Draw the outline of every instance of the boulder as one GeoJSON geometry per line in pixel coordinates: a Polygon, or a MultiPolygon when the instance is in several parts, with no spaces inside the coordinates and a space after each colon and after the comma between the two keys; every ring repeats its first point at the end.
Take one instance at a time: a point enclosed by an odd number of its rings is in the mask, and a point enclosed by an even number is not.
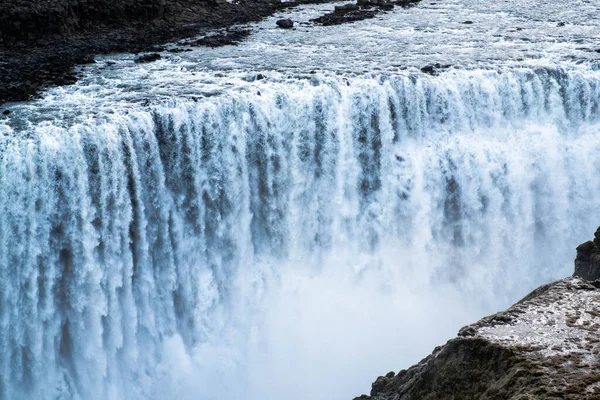
{"type": "Polygon", "coordinates": [[[294,23],[291,19],[287,18],[285,19],[281,19],[277,21],[276,22],[277,26],[281,28],[288,29],[293,28],[294,24],[294,23]]]}
{"type": "Polygon", "coordinates": [[[138,57],[134,60],[136,64],[137,63],[148,63],[156,61],[161,59],[162,58],[160,54],[156,53],[149,53],[151,54],[146,54],[138,57]]]}
{"type": "Polygon", "coordinates": [[[427,65],[421,68],[421,72],[432,75],[434,75],[436,72],[435,66],[431,65],[427,65]]]}

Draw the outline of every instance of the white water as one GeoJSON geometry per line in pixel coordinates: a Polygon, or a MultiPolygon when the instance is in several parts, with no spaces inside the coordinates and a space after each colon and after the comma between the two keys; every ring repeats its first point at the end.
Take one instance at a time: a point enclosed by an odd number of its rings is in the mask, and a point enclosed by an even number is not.
{"type": "Polygon", "coordinates": [[[434,77],[411,70],[357,75],[323,72],[307,76],[271,71],[265,80],[253,81],[253,71],[230,71],[213,77],[210,69],[178,70],[187,60],[166,61],[150,67],[135,67],[124,62],[105,74],[93,68],[77,86],[49,91],[42,101],[10,106],[16,113],[0,126],[0,399],[38,399],[347,399],[366,391],[376,375],[407,367],[455,334],[462,325],[509,305],[537,285],[570,274],[575,245],[588,238],[600,221],[598,170],[600,166],[600,73],[592,64],[559,66],[488,65],[484,68],[452,69],[434,77]]]}

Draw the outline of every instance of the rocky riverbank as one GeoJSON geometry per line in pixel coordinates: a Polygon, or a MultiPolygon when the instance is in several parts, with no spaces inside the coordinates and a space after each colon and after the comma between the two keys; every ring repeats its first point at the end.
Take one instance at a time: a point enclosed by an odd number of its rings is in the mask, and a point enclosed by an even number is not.
{"type": "MultiPolygon", "coordinates": [[[[32,99],[41,89],[48,86],[70,84],[77,80],[74,65],[93,62],[94,55],[118,52],[140,52],[153,51],[155,46],[165,42],[201,34],[207,31],[262,19],[278,10],[308,2],[304,0],[283,3],[279,1],[263,0],[245,0],[230,3],[223,0],[58,0],[41,1],[21,0],[7,0],[0,3],[0,103],[32,99]]],[[[212,41],[198,45],[214,46],[216,42],[212,41]]],[[[327,0],[310,0],[311,4],[327,0]]],[[[230,35],[226,32],[223,37],[230,39],[230,35]]]]}
{"type": "Polygon", "coordinates": [[[575,276],[540,287],[507,310],[485,318],[460,330],[457,337],[435,349],[433,353],[411,368],[379,377],[373,384],[370,395],[362,395],[354,400],[393,400],[456,399],[600,399],[600,281],[591,281],[583,278],[597,276],[596,263],[597,248],[595,243],[600,237],[600,228],[596,233],[596,239],[578,247],[575,276]]]}
{"type": "MultiPolygon", "coordinates": [[[[299,0],[283,2],[279,0],[243,0],[232,2],[224,0],[5,0],[0,5],[0,105],[6,102],[33,99],[44,87],[73,84],[79,78],[73,66],[94,62],[94,55],[121,52],[143,53],[160,51],[162,43],[221,30],[216,34],[187,43],[187,45],[213,47],[236,44],[250,34],[249,30],[233,26],[259,20],[279,10],[307,3],[321,3],[335,0],[299,0]]],[[[358,2],[335,7],[334,11],[312,21],[317,25],[336,25],[374,17],[380,13],[392,10],[394,6],[409,7],[421,0],[358,0],[358,2]]]]}

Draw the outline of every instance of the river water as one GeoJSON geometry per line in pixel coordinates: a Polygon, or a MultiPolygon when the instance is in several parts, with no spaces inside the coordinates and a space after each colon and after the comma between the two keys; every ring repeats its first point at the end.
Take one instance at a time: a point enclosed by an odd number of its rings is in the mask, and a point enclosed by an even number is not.
{"type": "MultiPolygon", "coordinates": [[[[588,238],[599,223],[600,113],[600,4],[592,1],[509,1],[441,0],[395,10],[371,20],[334,27],[316,27],[308,21],[333,8],[332,4],[299,7],[247,27],[254,33],[240,46],[162,54],[164,59],[150,64],[134,64],[134,55],[108,55],[81,69],[78,84],[47,90],[40,100],[6,106],[14,111],[0,122],[0,399],[348,399],[367,391],[377,375],[409,366],[454,335],[461,326],[506,307],[539,285],[571,274],[575,246],[588,238]],[[275,19],[291,15],[296,30],[275,29],[275,19]],[[421,72],[420,67],[437,63],[451,66],[432,76],[421,72]]],[[[185,41],[168,47],[187,48],[185,41]]]]}

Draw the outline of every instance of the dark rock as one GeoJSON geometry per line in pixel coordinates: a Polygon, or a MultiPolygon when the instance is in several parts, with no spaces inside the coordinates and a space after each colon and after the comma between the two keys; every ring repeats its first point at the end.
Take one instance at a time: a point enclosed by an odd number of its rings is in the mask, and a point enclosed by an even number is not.
{"type": "Polygon", "coordinates": [[[376,381],[372,383],[372,388],[370,393],[371,397],[375,396],[384,390],[386,386],[390,383],[390,379],[386,376],[379,376],[376,380],[376,381]]]}
{"type": "Polygon", "coordinates": [[[389,379],[390,379],[394,377],[395,376],[395,372],[393,371],[388,372],[385,376],[385,377],[389,379]]]}
{"type": "Polygon", "coordinates": [[[468,21],[464,21],[463,24],[473,24],[474,22],[470,20],[466,20],[468,21]]]}
{"type": "Polygon", "coordinates": [[[373,18],[377,15],[378,11],[369,9],[361,9],[357,10],[347,9],[340,9],[335,11],[314,19],[312,21],[318,24],[325,26],[340,25],[346,23],[354,22],[363,20],[373,18]]]}
{"type": "Polygon", "coordinates": [[[421,68],[421,72],[432,75],[437,75],[439,71],[440,70],[449,68],[453,65],[449,64],[444,64],[437,63],[433,64],[427,65],[421,68]]]}
{"type": "Polygon", "coordinates": [[[595,231],[594,235],[594,239],[593,241],[596,246],[600,248],[600,227],[595,231]]]}
{"type": "Polygon", "coordinates": [[[214,48],[229,45],[236,45],[251,34],[251,31],[246,29],[236,29],[234,30],[228,31],[221,33],[205,36],[204,38],[188,43],[189,45],[198,46],[204,46],[214,48]]]}
{"type": "Polygon", "coordinates": [[[357,10],[359,9],[359,5],[353,3],[349,3],[344,5],[334,7],[334,12],[341,12],[357,10]]]}
{"type": "Polygon", "coordinates": [[[313,22],[324,26],[337,25],[359,21],[367,19],[373,18],[378,14],[384,11],[388,11],[393,9],[395,4],[404,7],[410,7],[422,0],[398,0],[394,1],[380,0],[357,0],[356,4],[351,3],[335,7],[334,11],[312,20],[313,22]]]}
{"type": "Polygon", "coordinates": [[[161,59],[162,58],[160,54],[156,53],[149,53],[151,54],[146,54],[138,57],[133,61],[136,63],[147,63],[154,62],[161,59]]]}
{"type": "Polygon", "coordinates": [[[190,52],[194,50],[187,48],[170,48],[172,49],[168,49],[167,52],[177,54],[177,53],[190,52]]]}
{"type": "Polygon", "coordinates": [[[436,74],[436,69],[434,65],[428,65],[421,68],[421,72],[432,75],[436,74]]]}
{"type": "Polygon", "coordinates": [[[277,26],[281,28],[288,29],[293,28],[294,24],[294,23],[291,19],[287,18],[285,19],[281,19],[277,21],[276,22],[277,26]]]}
{"type": "Polygon", "coordinates": [[[2,113],[3,115],[7,115],[11,114],[11,110],[6,109],[6,111],[5,109],[2,113]]]}
{"type": "Polygon", "coordinates": [[[261,80],[265,79],[265,76],[264,75],[259,73],[259,74],[256,75],[255,79],[257,80],[261,80]]]}
{"type": "Polygon", "coordinates": [[[82,64],[92,64],[96,62],[93,54],[87,54],[83,56],[82,55],[80,62],[82,64]]]}
{"type": "Polygon", "coordinates": [[[557,27],[561,27],[565,26],[565,22],[559,22],[557,25],[557,27]]]}
{"type": "Polygon", "coordinates": [[[595,237],[593,241],[589,241],[579,245],[576,249],[577,252],[574,264],[575,264],[575,268],[573,276],[582,278],[589,281],[592,281],[600,279],[600,228],[598,228],[594,235],[595,237]]]}

